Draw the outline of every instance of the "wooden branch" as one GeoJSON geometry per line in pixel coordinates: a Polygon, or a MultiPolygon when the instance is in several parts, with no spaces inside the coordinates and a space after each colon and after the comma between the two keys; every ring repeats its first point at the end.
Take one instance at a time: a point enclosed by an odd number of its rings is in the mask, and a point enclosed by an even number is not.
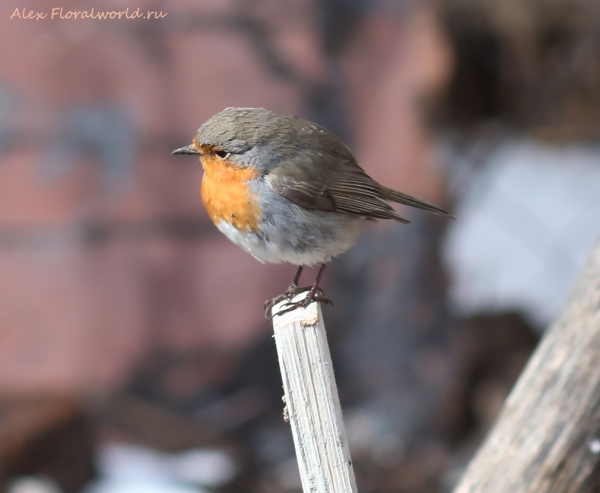
{"type": "MultiPolygon", "coordinates": [[[[354,473],[350,457],[344,423],[321,311],[318,303],[313,302],[306,308],[299,308],[281,315],[277,315],[283,304],[279,304],[274,307],[273,325],[284,389],[286,405],[293,436],[303,489],[304,493],[357,493],[354,473]]],[[[303,299],[306,293],[302,293],[293,300],[303,299]]]]}
{"type": "Polygon", "coordinates": [[[494,427],[471,463],[454,493],[584,493],[600,491],[600,243],[598,243],[586,263],[559,317],[543,338],[504,405],[494,427]]]}

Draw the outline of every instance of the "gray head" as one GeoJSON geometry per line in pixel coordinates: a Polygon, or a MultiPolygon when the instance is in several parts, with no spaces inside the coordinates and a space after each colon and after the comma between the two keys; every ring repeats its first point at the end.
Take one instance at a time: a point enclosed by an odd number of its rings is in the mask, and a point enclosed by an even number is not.
{"type": "Polygon", "coordinates": [[[219,147],[231,153],[241,153],[259,145],[272,138],[280,129],[281,125],[288,117],[281,116],[263,108],[241,108],[229,107],[207,120],[198,130],[196,138],[198,144],[219,147]]]}
{"type": "Polygon", "coordinates": [[[203,155],[211,153],[222,159],[227,159],[230,164],[244,168],[252,165],[261,173],[267,173],[282,162],[308,147],[314,149],[322,145],[329,149],[338,145],[345,147],[334,134],[313,123],[298,117],[279,115],[263,108],[239,108],[229,107],[207,120],[198,130],[192,144],[173,151],[173,154],[198,154],[203,155]],[[330,138],[324,140],[324,135],[330,138]]]}
{"type": "Polygon", "coordinates": [[[262,149],[275,141],[281,141],[281,136],[290,125],[290,120],[294,117],[281,116],[263,108],[241,108],[229,107],[208,119],[198,130],[192,144],[173,151],[173,154],[198,154],[203,155],[211,152],[233,164],[242,167],[253,165],[260,171],[267,171],[260,169],[268,165],[268,153],[263,153],[262,149]],[[255,159],[260,152],[261,160],[255,159]]]}

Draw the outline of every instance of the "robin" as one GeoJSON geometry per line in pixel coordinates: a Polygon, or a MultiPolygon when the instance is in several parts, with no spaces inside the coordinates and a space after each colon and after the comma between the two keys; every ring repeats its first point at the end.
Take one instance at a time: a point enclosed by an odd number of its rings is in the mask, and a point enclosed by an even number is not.
{"type": "Polygon", "coordinates": [[[323,296],[319,286],[326,264],[352,247],[356,242],[363,220],[390,219],[403,223],[410,222],[397,214],[387,201],[396,202],[444,216],[454,217],[443,209],[382,185],[374,180],[361,168],[350,150],[337,135],[317,124],[295,116],[283,116],[261,108],[236,108],[230,107],[213,116],[200,127],[191,144],[175,150],[172,154],[197,154],[204,170],[201,186],[201,196],[209,216],[219,230],[233,242],[262,262],[276,263],[287,262],[299,266],[293,281],[286,292],[265,304],[266,316],[270,318],[272,305],[307,289],[307,296],[297,303],[290,303],[280,314],[299,306],[307,306],[311,301],[331,302],[323,296]],[[302,289],[298,287],[303,266],[321,265],[312,287],[302,289]]]}

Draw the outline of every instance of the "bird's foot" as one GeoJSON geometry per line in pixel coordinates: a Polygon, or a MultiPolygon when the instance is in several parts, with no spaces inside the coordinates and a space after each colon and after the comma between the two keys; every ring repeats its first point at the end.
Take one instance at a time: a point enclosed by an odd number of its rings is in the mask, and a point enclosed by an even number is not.
{"type": "MultiPolygon", "coordinates": [[[[276,315],[281,315],[288,312],[292,311],[298,308],[305,308],[313,302],[317,302],[325,304],[330,305],[332,310],[334,306],[333,302],[329,299],[325,297],[323,291],[319,288],[314,291],[310,288],[307,296],[302,299],[295,302],[288,301],[287,303],[283,305],[283,309],[276,313],[276,315]]],[[[288,300],[292,300],[289,297],[288,300]]],[[[271,319],[272,319],[272,312],[271,315],[271,319]]],[[[304,291],[300,290],[299,292],[304,291]]]]}
{"type": "Polygon", "coordinates": [[[272,308],[277,304],[285,300],[291,300],[295,296],[300,293],[311,289],[310,287],[300,288],[295,284],[291,284],[285,292],[271,299],[266,301],[264,305],[265,314],[265,318],[271,321],[272,319],[272,308]]]}

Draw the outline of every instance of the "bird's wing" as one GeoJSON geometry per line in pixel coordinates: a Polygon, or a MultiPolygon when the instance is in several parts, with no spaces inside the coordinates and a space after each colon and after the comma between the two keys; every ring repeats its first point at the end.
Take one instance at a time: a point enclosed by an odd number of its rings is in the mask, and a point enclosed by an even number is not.
{"type": "Polygon", "coordinates": [[[350,152],[343,152],[328,151],[324,152],[310,151],[303,151],[291,156],[266,176],[273,189],[289,200],[304,208],[338,212],[356,215],[369,219],[393,219],[403,223],[410,222],[399,216],[387,202],[380,185],[366,174],[356,163],[350,152]]]}
{"type": "Polygon", "coordinates": [[[455,219],[455,216],[447,211],[433,204],[421,200],[390,188],[380,185],[384,197],[388,200],[420,209],[439,215],[445,216],[450,218],[455,219]]]}

